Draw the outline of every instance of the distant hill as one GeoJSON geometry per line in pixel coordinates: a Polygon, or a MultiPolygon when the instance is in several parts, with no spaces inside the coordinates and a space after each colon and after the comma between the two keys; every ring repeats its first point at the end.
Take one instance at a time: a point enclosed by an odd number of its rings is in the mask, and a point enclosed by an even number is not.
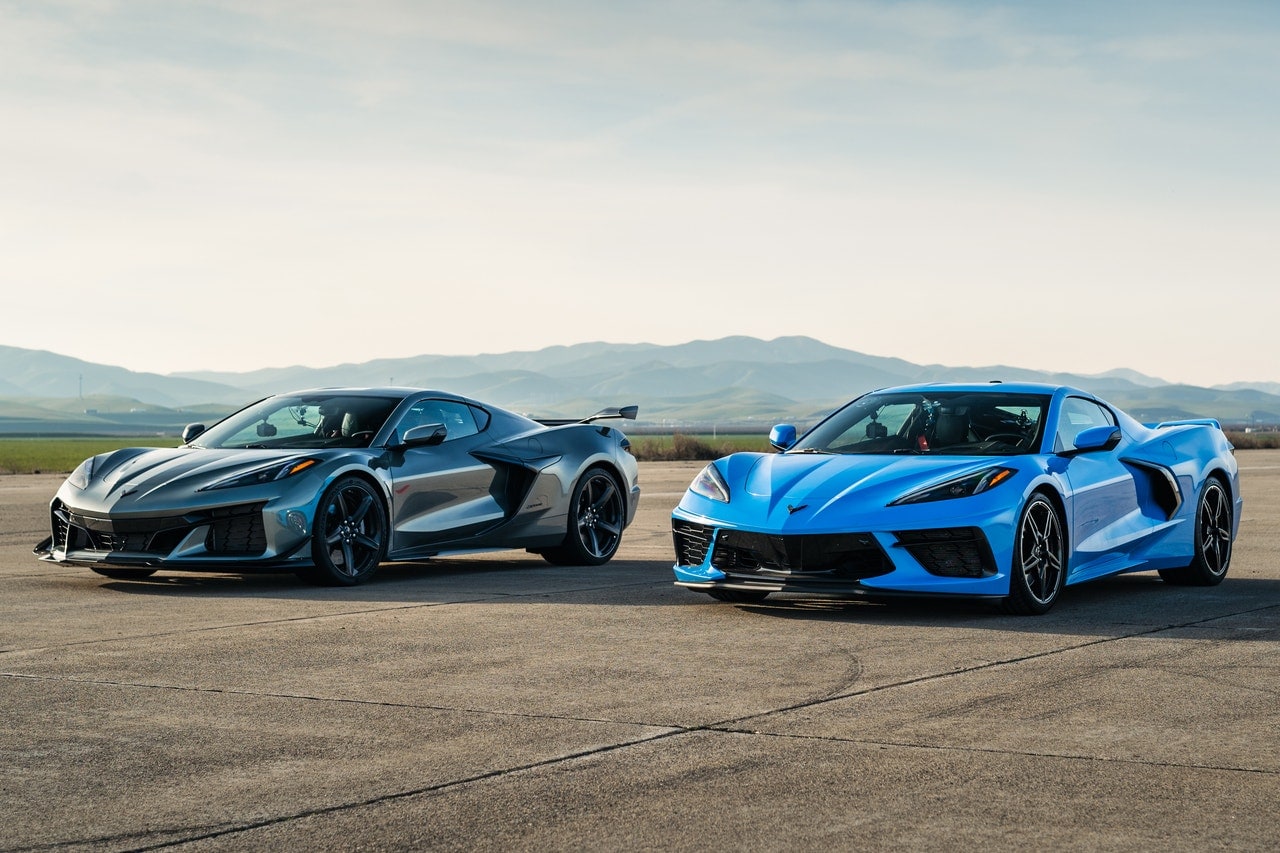
{"type": "Polygon", "coordinates": [[[84,396],[114,396],[162,406],[181,406],[199,403],[227,403],[242,400],[245,394],[244,386],[229,385],[186,377],[134,372],[123,368],[92,363],[46,351],[0,346],[0,398],[24,397],[43,398],[78,398],[84,396]]]}
{"type": "Polygon", "coordinates": [[[975,367],[914,364],[901,359],[867,355],[796,335],[769,340],[736,336],[670,346],[594,342],[529,351],[462,356],[424,355],[321,367],[293,366],[238,373],[208,371],[162,375],[91,363],[49,352],[0,346],[0,432],[100,432],[176,430],[191,420],[211,420],[267,394],[320,386],[393,384],[451,390],[522,412],[552,416],[579,416],[606,405],[639,403],[642,422],[659,425],[735,424],[746,427],[786,420],[808,423],[856,395],[883,386],[926,381],[1042,381],[1070,384],[1089,390],[1147,420],[1212,416],[1234,424],[1280,424],[1280,383],[1240,383],[1214,388],[1175,385],[1122,367],[1094,376],[1002,366],[975,367]]]}

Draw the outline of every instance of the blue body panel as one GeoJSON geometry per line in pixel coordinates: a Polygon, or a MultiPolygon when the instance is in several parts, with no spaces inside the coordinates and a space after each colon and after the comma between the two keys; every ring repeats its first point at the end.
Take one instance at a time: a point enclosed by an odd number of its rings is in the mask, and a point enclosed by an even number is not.
{"type": "MultiPolygon", "coordinates": [[[[1207,479],[1214,476],[1231,497],[1232,539],[1238,530],[1241,505],[1237,468],[1230,444],[1215,421],[1177,422],[1150,428],[1086,392],[1064,386],[1004,383],[973,385],[926,385],[887,389],[873,394],[968,395],[967,401],[989,394],[1024,395],[1046,401],[1037,411],[1042,427],[1026,421],[1028,442],[1016,452],[991,453],[992,442],[956,445],[947,453],[900,448],[891,452],[835,452],[804,447],[806,440],[860,401],[855,400],[794,442],[786,429],[779,432],[790,448],[778,453],[738,453],[716,460],[704,475],[722,482],[728,501],[690,487],[672,513],[677,545],[676,584],[699,590],[807,591],[840,594],[938,594],[1002,598],[1009,595],[1017,529],[1024,508],[1034,493],[1047,496],[1058,509],[1066,535],[1066,585],[1120,573],[1186,567],[1196,554],[1196,501],[1207,479]],[[862,536],[857,547],[871,569],[818,572],[742,566],[715,552],[737,534],[760,534],[766,550],[806,547],[813,537],[862,536]],[[1060,446],[1077,418],[1076,409],[1107,412],[1118,432],[1106,446],[1083,449],[1060,446]],[[980,492],[910,503],[902,499],[972,475],[975,479],[995,468],[1005,469],[998,484],[980,492]],[[914,542],[971,537],[967,552],[984,567],[961,577],[942,551],[911,547],[914,542]],[[687,532],[707,542],[705,554],[681,546],[687,532]]],[[[905,441],[910,424],[897,427],[905,441]]]]}

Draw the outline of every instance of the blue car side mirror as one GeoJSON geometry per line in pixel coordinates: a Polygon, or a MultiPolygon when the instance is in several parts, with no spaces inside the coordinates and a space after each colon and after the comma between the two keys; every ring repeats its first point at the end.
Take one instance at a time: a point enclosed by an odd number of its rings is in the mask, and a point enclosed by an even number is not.
{"type": "Polygon", "coordinates": [[[769,436],[769,441],[772,446],[779,450],[787,450],[795,444],[797,439],[797,432],[795,426],[788,424],[781,424],[773,426],[769,436]]]}
{"type": "Polygon", "coordinates": [[[1121,431],[1119,427],[1115,426],[1104,425],[1083,430],[1077,435],[1074,441],[1074,447],[1080,451],[1088,451],[1110,449],[1117,445],[1121,438],[1121,431]]]}

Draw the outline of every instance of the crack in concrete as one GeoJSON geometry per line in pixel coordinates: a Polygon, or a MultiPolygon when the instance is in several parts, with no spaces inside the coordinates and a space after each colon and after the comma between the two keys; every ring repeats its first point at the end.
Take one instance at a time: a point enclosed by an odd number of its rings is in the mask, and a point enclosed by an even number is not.
{"type": "Polygon", "coordinates": [[[954,752],[1046,758],[1109,764],[1137,765],[1173,769],[1194,769],[1257,774],[1267,776],[1280,776],[1280,771],[1258,768],[1235,766],[1148,760],[1134,758],[1104,757],[1084,754],[1043,752],[985,747],[944,745],[903,741],[887,741],[860,739],[826,735],[813,735],[757,731],[724,727],[715,729],[720,732],[783,739],[808,740],[886,748],[914,749],[923,751],[954,752]]]}

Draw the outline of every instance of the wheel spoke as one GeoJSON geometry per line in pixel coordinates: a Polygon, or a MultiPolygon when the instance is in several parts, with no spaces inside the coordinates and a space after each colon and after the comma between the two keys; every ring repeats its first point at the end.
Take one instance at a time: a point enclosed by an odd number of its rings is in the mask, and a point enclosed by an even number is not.
{"type": "Polygon", "coordinates": [[[594,509],[601,510],[612,500],[616,492],[614,487],[612,481],[606,479],[602,493],[592,504],[594,509]]]}
{"type": "Polygon", "coordinates": [[[356,572],[355,563],[352,546],[349,541],[343,540],[341,548],[344,562],[341,568],[347,575],[354,575],[356,572]]]}
{"type": "Polygon", "coordinates": [[[358,523],[362,522],[373,502],[373,496],[362,490],[360,501],[355,511],[347,516],[348,520],[354,523],[358,523]]]}

